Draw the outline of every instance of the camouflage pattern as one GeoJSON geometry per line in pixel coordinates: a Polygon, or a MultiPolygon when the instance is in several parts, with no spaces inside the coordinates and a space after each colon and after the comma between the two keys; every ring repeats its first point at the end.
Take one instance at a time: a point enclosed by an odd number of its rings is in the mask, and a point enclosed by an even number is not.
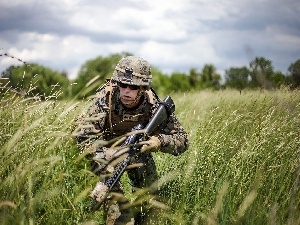
{"type": "Polygon", "coordinates": [[[119,82],[131,85],[146,86],[150,86],[152,79],[150,64],[145,60],[139,57],[133,56],[129,56],[122,58],[118,64],[116,65],[115,70],[111,79],[117,82],[119,82]]]}
{"type": "Polygon", "coordinates": [[[104,209],[106,220],[106,225],[134,225],[134,220],[132,210],[128,207],[129,203],[127,199],[126,200],[123,194],[124,194],[122,188],[118,183],[117,187],[114,187],[114,194],[110,195],[106,200],[104,207],[105,207],[105,211],[104,209]],[[122,196],[124,197],[120,197],[120,195],[122,196]],[[113,196],[116,195],[116,197],[113,196]]]}
{"type": "MultiPolygon", "coordinates": [[[[100,90],[97,94],[91,106],[80,118],[78,122],[79,126],[76,134],[79,146],[82,151],[87,151],[93,156],[97,154],[105,160],[107,150],[113,143],[107,143],[103,148],[103,141],[109,141],[115,138],[130,132],[133,127],[140,123],[146,124],[158,108],[160,100],[152,90],[145,90],[142,95],[140,105],[134,109],[128,109],[121,104],[119,97],[119,89],[112,81],[108,81],[100,90]]],[[[154,131],[153,135],[159,139],[161,143],[160,151],[177,156],[188,150],[188,138],[187,134],[179,122],[175,114],[171,114],[169,118],[154,131]]],[[[138,189],[148,187],[152,187],[148,194],[155,195],[158,189],[153,185],[158,178],[154,161],[151,153],[147,152],[134,156],[131,161],[131,165],[136,164],[144,165],[128,170],[128,176],[132,183],[134,189],[138,189]]],[[[124,209],[120,206],[123,204],[117,200],[110,206],[115,208],[111,210],[107,199],[105,204],[108,215],[107,219],[116,220],[132,213],[129,209],[124,209]]],[[[112,191],[117,193],[124,194],[120,181],[119,180],[112,191]]],[[[101,162],[91,161],[92,169],[97,168],[101,162]]],[[[99,177],[103,177],[109,171],[102,171],[99,177]]]]}

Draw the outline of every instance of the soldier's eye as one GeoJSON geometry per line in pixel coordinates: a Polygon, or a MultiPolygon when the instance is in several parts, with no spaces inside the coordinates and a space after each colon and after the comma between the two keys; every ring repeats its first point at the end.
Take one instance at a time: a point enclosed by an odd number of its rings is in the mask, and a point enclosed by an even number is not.
{"type": "Polygon", "coordinates": [[[129,89],[133,90],[137,90],[141,87],[137,85],[130,85],[119,82],[118,85],[118,86],[122,88],[126,88],[129,87],[129,89]]]}

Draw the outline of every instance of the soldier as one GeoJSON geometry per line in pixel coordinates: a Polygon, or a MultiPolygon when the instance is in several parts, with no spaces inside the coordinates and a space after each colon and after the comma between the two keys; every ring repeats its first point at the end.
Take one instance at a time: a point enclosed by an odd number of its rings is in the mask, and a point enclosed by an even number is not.
{"type": "MultiPolygon", "coordinates": [[[[89,151],[92,158],[91,162],[93,171],[100,176],[108,172],[96,170],[103,167],[103,163],[111,160],[116,153],[115,149],[99,144],[99,140],[108,141],[130,132],[132,128],[138,124],[146,124],[158,108],[161,101],[150,86],[152,79],[151,71],[149,63],[145,60],[139,57],[133,56],[128,56],[121,59],[116,66],[112,76],[97,93],[93,103],[87,111],[85,115],[81,116],[80,123],[80,131],[77,136],[78,144],[82,151],[89,151]]],[[[132,158],[131,164],[141,165],[128,170],[128,176],[132,182],[133,188],[138,189],[149,187],[155,183],[158,178],[155,163],[151,153],[159,151],[177,156],[188,150],[188,139],[187,134],[179,122],[173,112],[153,133],[145,144],[141,147],[141,153],[132,158]]],[[[123,197],[115,198],[108,196],[104,204],[104,208],[106,213],[106,224],[141,224],[144,214],[138,213],[133,213],[133,209],[124,206],[130,202],[123,196],[124,192],[120,181],[118,181],[112,190],[115,193],[120,193],[123,197]]],[[[113,169],[107,166],[105,170],[113,169]]],[[[155,194],[155,189],[153,192],[148,194],[155,194]]]]}

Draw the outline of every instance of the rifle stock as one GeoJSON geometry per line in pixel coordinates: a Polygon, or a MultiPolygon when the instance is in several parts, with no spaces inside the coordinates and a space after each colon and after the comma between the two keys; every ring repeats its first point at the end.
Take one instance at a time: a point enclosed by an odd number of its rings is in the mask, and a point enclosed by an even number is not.
{"type": "Polygon", "coordinates": [[[148,136],[164,121],[175,111],[175,106],[173,101],[170,96],[167,96],[161,103],[160,101],[160,106],[144,128],[142,124],[138,124],[133,130],[143,130],[143,133],[138,133],[128,136],[121,146],[130,146],[126,157],[120,162],[116,165],[111,176],[103,182],[99,180],[95,188],[92,192],[91,197],[95,199],[92,204],[89,208],[89,210],[94,211],[98,209],[107,196],[108,194],[115,184],[120,178],[125,171],[126,168],[129,164],[132,157],[137,153],[138,153],[141,147],[136,145],[137,144],[144,139],[145,136],[148,136]]]}

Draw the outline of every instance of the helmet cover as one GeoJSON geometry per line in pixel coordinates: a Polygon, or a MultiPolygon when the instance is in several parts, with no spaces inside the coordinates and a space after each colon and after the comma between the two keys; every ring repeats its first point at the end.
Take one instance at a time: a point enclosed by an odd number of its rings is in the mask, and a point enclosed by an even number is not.
{"type": "Polygon", "coordinates": [[[114,81],[119,82],[126,84],[132,85],[145,86],[149,87],[151,83],[152,79],[152,77],[150,65],[147,61],[142,58],[134,56],[127,56],[123,58],[122,58],[116,66],[111,79],[114,81]]]}

